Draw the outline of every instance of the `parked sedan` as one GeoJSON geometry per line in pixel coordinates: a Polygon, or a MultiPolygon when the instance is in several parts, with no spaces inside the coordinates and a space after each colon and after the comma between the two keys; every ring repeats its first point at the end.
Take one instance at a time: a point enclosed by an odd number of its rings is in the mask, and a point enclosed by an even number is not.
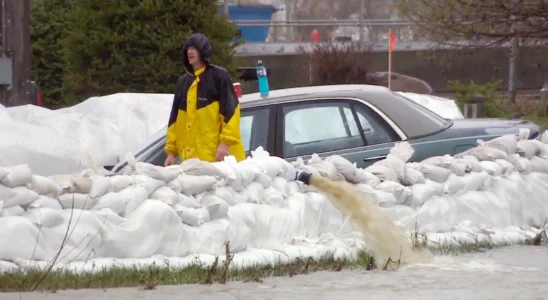
{"type": "MultiPolygon", "coordinates": [[[[261,145],[271,154],[292,161],[299,157],[306,159],[315,153],[323,157],[334,155],[341,155],[362,168],[386,157],[396,142],[408,141],[416,151],[410,161],[420,161],[429,157],[460,153],[477,145],[477,139],[487,140],[508,134],[518,134],[520,128],[528,128],[530,140],[540,135],[540,127],[530,121],[501,119],[464,119],[454,120],[446,119],[397,92],[393,92],[384,87],[364,85],[334,85],[297,88],[271,91],[269,97],[262,99],[258,93],[245,95],[240,99],[241,107],[241,130],[243,143],[247,154],[261,145]]],[[[136,154],[136,160],[162,166],[166,156],[164,151],[166,127],[154,136],[146,146],[136,154]]],[[[127,163],[120,163],[112,171],[118,172],[125,167],[127,163]]]]}

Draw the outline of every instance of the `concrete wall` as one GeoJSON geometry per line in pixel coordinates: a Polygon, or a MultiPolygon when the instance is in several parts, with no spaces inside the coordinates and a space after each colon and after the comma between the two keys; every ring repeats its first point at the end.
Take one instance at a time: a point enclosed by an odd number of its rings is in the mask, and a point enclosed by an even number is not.
{"type": "MultiPolygon", "coordinates": [[[[472,79],[475,83],[483,84],[495,79],[503,79],[502,88],[507,87],[509,48],[489,49],[450,50],[430,51],[402,51],[393,53],[393,71],[420,78],[428,82],[436,92],[451,92],[447,84],[448,80],[458,80],[464,83],[469,83],[472,79]]],[[[270,69],[269,82],[271,89],[278,89],[303,86],[309,85],[311,68],[307,54],[297,55],[261,56],[252,56],[240,57],[246,66],[254,66],[258,59],[262,60],[266,67],[270,69]]],[[[548,78],[548,47],[532,47],[530,48],[521,48],[518,63],[518,74],[517,89],[539,89],[548,78]]],[[[386,71],[388,67],[388,53],[376,52],[363,54],[371,56],[371,71],[386,71]]],[[[256,82],[242,83],[244,93],[256,92],[258,90],[256,82]]]]}

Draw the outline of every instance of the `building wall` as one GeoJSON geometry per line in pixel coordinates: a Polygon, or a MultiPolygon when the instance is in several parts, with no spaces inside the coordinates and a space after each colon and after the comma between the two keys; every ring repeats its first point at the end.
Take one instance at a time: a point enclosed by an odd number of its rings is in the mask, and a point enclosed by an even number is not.
{"type": "MultiPolygon", "coordinates": [[[[495,79],[503,79],[502,87],[506,87],[507,83],[509,58],[508,49],[498,48],[496,49],[481,49],[430,51],[402,51],[393,53],[393,71],[423,79],[430,84],[435,92],[450,92],[451,90],[447,85],[448,80],[458,80],[465,84],[472,81],[481,85],[495,79]]],[[[269,82],[271,89],[278,89],[303,86],[309,85],[311,68],[307,54],[296,54],[294,55],[264,56],[253,56],[241,57],[245,66],[254,66],[258,59],[262,60],[265,66],[270,69],[269,82]]],[[[521,48],[518,63],[517,89],[539,89],[548,78],[548,52],[546,47],[521,48]]],[[[371,71],[388,71],[388,56],[386,52],[363,53],[370,56],[371,71]]],[[[256,92],[258,88],[256,82],[242,83],[244,93],[256,92]]]]}

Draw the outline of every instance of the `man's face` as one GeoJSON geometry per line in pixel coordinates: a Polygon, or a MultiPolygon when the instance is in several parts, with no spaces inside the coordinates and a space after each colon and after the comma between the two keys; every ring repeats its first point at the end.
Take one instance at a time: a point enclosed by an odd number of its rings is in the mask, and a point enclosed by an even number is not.
{"type": "Polygon", "coordinates": [[[192,65],[196,64],[200,62],[200,57],[199,53],[196,48],[192,47],[189,47],[187,51],[187,55],[189,62],[190,65],[192,65]]]}

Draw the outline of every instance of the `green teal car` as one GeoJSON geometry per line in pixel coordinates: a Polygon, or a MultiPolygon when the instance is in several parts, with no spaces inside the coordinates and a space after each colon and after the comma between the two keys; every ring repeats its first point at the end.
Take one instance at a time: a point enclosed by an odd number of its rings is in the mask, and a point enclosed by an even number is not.
{"type": "MultiPolygon", "coordinates": [[[[359,85],[334,85],[297,88],[271,91],[269,97],[262,99],[258,93],[245,95],[240,99],[241,107],[241,130],[243,143],[247,154],[261,146],[272,155],[278,156],[290,161],[300,157],[306,159],[316,152],[321,158],[339,154],[362,168],[386,157],[396,142],[408,141],[416,151],[410,161],[419,161],[433,156],[452,155],[462,152],[477,145],[477,139],[488,140],[507,134],[518,134],[521,128],[528,129],[529,139],[540,137],[540,127],[530,121],[501,119],[446,119],[400,94],[379,86],[359,85]]],[[[164,151],[166,127],[152,137],[144,147],[136,152],[136,160],[157,165],[162,165],[166,157],[164,151]]],[[[116,173],[125,167],[127,163],[121,162],[111,170],[116,173]]]]}

